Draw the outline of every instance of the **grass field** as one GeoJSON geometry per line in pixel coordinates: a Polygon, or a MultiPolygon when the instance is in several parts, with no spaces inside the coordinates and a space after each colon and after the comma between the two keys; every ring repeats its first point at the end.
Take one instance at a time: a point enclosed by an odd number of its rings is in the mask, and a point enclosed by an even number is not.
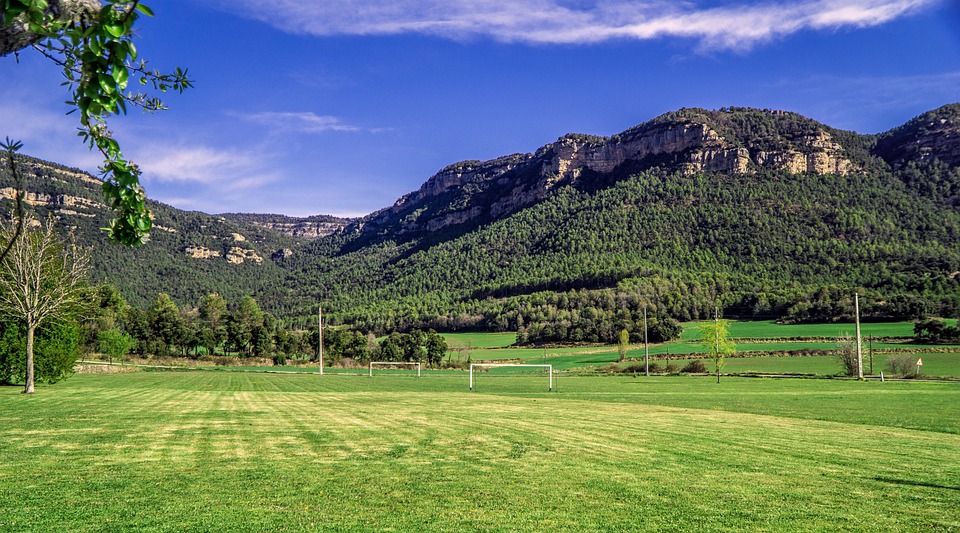
{"type": "MultiPolygon", "coordinates": [[[[811,356],[807,351],[836,351],[838,335],[854,332],[853,324],[814,324],[784,325],[769,321],[731,321],[730,334],[735,339],[748,339],[736,342],[738,357],[728,359],[726,371],[733,373],[773,373],[835,375],[841,369],[831,356],[811,356]],[[792,353],[801,357],[750,356],[750,352],[765,352],[792,353]]],[[[612,346],[532,347],[512,347],[515,337],[512,333],[456,333],[444,334],[451,346],[461,349],[450,353],[451,359],[464,358],[468,352],[473,361],[497,361],[512,360],[529,363],[550,363],[560,370],[600,367],[619,360],[617,350],[612,346]]],[[[920,345],[911,343],[874,341],[874,375],[887,371],[885,350],[917,352],[911,355],[924,360],[923,374],[938,377],[960,377],[960,346],[920,345]],[[954,353],[939,353],[951,349],[954,353]]],[[[649,354],[655,358],[701,355],[704,351],[698,342],[697,323],[683,323],[683,332],[679,340],[649,346],[649,354]]],[[[869,337],[909,339],[913,334],[913,322],[862,323],[862,336],[869,337]]],[[[627,357],[634,360],[643,359],[643,346],[634,344],[627,352],[627,357]]],[[[864,340],[864,368],[869,374],[868,351],[869,343],[864,340]]],[[[673,362],[682,368],[690,359],[684,358],[673,362]]]]}
{"type": "Polygon", "coordinates": [[[960,385],[953,383],[891,383],[820,380],[713,379],[692,377],[559,377],[559,392],[547,393],[540,380],[527,377],[487,378],[470,394],[465,373],[429,374],[423,378],[293,375],[202,371],[80,375],[26,397],[13,387],[0,387],[0,531],[201,530],[461,531],[738,530],[960,530],[960,385]]]}
{"type": "MultiPolygon", "coordinates": [[[[774,321],[746,321],[736,320],[731,322],[729,330],[731,338],[749,338],[753,339],[770,338],[808,338],[812,337],[829,338],[835,338],[845,335],[855,336],[855,325],[851,323],[817,324],[779,324],[774,321]]],[[[890,337],[913,337],[914,322],[894,322],[892,323],[861,323],[861,336],[890,337]]],[[[682,323],[683,331],[681,340],[685,341],[697,339],[696,322],[682,323]]]]}

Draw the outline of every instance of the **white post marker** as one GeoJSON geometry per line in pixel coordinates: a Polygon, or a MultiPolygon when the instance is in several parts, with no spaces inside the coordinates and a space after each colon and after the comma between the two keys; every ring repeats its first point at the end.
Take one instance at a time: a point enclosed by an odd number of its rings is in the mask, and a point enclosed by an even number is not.
{"type": "Polygon", "coordinates": [[[918,358],[916,365],[917,365],[917,369],[916,374],[919,376],[921,373],[921,368],[923,364],[922,362],[922,358],[918,358]]]}
{"type": "Polygon", "coordinates": [[[474,381],[474,367],[536,367],[545,368],[548,370],[549,380],[549,386],[548,391],[552,392],[553,384],[553,371],[552,364],[507,364],[503,363],[499,364],[491,363],[471,363],[469,371],[469,388],[472,392],[474,381]]]}

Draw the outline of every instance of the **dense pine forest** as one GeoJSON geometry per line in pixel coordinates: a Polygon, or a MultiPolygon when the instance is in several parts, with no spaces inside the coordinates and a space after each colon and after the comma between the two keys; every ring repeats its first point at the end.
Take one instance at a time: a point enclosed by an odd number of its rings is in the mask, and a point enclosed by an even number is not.
{"type": "MultiPolygon", "coordinates": [[[[145,308],[164,292],[182,307],[196,307],[207,294],[217,293],[233,303],[250,296],[279,321],[303,321],[321,301],[332,324],[347,324],[362,332],[486,330],[518,332],[518,342],[613,342],[622,328],[638,339],[645,309],[654,340],[677,336],[677,322],[715,316],[776,319],[793,322],[849,320],[854,294],[859,292],[866,320],[958,317],[960,308],[960,104],[933,110],[892,131],[871,136],[837,130],[792,113],[733,108],[710,111],[684,108],[612,137],[568,135],[532,154],[518,154],[488,162],[462,162],[445,169],[396,204],[358,220],[311,217],[326,229],[310,236],[290,217],[254,215],[206,215],[152,203],[156,226],[150,244],[133,250],[108,244],[100,231],[106,220],[94,181],[54,164],[25,159],[35,215],[53,214],[84,244],[95,249],[95,280],[113,283],[131,304],[145,308]]],[[[7,192],[12,185],[9,173],[0,175],[7,192]]]]}

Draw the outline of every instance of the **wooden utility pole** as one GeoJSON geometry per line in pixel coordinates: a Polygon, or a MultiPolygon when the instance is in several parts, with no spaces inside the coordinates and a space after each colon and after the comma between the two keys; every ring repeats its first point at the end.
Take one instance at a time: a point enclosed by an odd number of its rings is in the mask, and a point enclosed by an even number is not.
{"type": "Polygon", "coordinates": [[[858,380],[863,380],[862,343],[859,314],[859,303],[858,294],[855,294],[855,315],[856,337],[857,370],[858,376],[858,380]]]}
{"type": "Polygon", "coordinates": [[[319,370],[319,374],[323,376],[323,339],[322,316],[322,306],[318,305],[318,348],[319,370]]]}
{"type": "Polygon", "coordinates": [[[644,343],[645,365],[645,376],[649,378],[649,361],[648,340],[647,317],[647,310],[645,305],[644,307],[644,343]]]}
{"type": "Polygon", "coordinates": [[[719,311],[718,307],[715,307],[715,350],[716,348],[715,355],[717,363],[717,380],[720,384],[720,370],[719,359],[720,355],[719,344],[719,311]]]}

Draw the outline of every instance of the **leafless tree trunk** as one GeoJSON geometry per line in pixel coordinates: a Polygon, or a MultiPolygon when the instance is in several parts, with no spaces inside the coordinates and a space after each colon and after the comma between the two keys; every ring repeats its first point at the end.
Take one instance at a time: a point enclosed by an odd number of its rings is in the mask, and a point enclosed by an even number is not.
{"type": "Polygon", "coordinates": [[[26,369],[24,394],[30,394],[34,393],[35,372],[34,371],[34,342],[35,326],[29,323],[27,326],[26,351],[26,369]]]}

